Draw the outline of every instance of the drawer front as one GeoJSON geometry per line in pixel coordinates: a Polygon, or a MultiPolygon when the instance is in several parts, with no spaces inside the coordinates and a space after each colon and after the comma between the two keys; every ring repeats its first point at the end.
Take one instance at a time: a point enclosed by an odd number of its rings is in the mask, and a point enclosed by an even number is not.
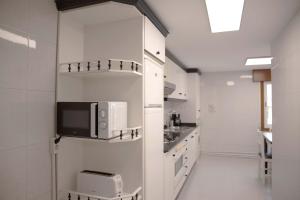
{"type": "Polygon", "coordinates": [[[165,62],[165,38],[160,32],[152,23],[146,16],[145,18],[145,50],[147,51],[158,59],[163,62],[165,62]]]}

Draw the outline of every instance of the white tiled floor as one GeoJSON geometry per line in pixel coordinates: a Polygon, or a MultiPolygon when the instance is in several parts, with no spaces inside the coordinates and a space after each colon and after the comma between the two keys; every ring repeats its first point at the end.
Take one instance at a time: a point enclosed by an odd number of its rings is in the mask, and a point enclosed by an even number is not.
{"type": "Polygon", "coordinates": [[[177,199],[178,200],[271,200],[271,186],[264,186],[257,177],[257,166],[258,168],[257,160],[252,159],[228,157],[206,156],[201,156],[197,163],[195,165],[190,175],[177,199]]]}

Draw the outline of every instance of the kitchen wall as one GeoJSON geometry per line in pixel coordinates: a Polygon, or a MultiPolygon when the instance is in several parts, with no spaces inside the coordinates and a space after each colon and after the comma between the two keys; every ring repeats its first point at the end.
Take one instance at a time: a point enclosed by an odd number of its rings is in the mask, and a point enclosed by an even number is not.
{"type": "Polygon", "coordinates": [[[200,89],[201,93],[201,120],[200,124],[201,128],[201,150],[205,153],[219,153],[255,156],[258,150],[257,143],[257,135],[256,130],[258,129],[260,122],[260,94],[259,83],[253,83],[251,79],[241,79],[240,75],[251,75],[251,72],[217,72],[215,73],[204,73],[201,77],[201,85],[200,89]],[[233,86],[227,86],[227,81],[232,81],[236,84],[233,86]]]}
{"type": "Polygon", "coordinates": [[[49,151],[49,138],[54,136],[55,86],[57,15],[54,0],[1,0],[0,5],[0,122],[0,200],[51,200],[51,163],[49,151]]]}
{"type": "Polygon", "coordinates": [[[300,12],[299,12],[273,43],[272,48],[272,55],[275,57],[274,62],[274,68],[272,71],[273,95],[273,141],[272,188],[272,196],[273,200],[280,200],[284,199],[295,200],[300,200],[300,158],[299,154],[300,150],[300,81],[299,77],[300,71],[300,58],[299,54],[300,50],[300,12]]]}

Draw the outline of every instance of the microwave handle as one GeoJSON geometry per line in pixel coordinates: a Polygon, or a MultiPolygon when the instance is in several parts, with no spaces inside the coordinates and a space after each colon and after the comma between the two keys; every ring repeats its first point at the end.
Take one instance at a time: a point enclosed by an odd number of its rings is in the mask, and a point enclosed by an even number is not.
{"type": "Polygon", "coordinates": [[[162,108],[162,104],[147,104],[149,105],[145,106],[147,108],[162,108]]]}

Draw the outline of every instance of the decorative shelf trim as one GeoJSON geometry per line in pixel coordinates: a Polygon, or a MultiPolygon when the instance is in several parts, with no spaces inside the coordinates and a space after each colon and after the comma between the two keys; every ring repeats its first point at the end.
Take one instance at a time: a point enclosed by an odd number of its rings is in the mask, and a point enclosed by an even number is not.
{"type": "Polygon", "coordinates": [[[140,139],[142,135],[141,134],[139,130],[143,129],[142,128],[141,126],[136,126],[138,127],[128,128],[125,130],[114,130],[114,132],[118,132],[121,134],[116,138],[108,140],[109,142],[113,142],[113,143],[117,142],[128,141],[134,141],[140,139]]]}
{"type": "Polygon", "coordinates": [[[106,143],[120,143],[133,142],[141,139],[142,137],[142,127],[140,126],[136,126],[138,127],[134,127],[121,130],[115,130],[115,132],[120,132],[120,136],[119,134],[117,137],[110,139],[91,138],[76,137],[68,136],[63,136],[62,139],[72,140],[79,141],[95,142],[106,143]]]}
{"type": "Polygon", "coordinates": [[[96,73],[94,72],[101,73],[111,72],[120,73],[118,72],[125,73],[133,73],[137,75],[142,75],[142,64],[132,60],[112,59],[96,59],[98,60],[86,61],[68,62],[59,64],[59,73],[65,74],[72,73],[77,73],[75,74],[84,73],[96,73]]]}
{"type": "Polygon", "coordinates": [[[142,189],[142,187],[138,187],[133,193],[127,194],[126,193],[118,197],[109,198],[107,197],[100,196],[83,193],[78,192],[74,191],[65,191],[67,195],[67,197],[63,199],[68,200],[76,200],[80,199],[84,200],[88,199],[89,200],[141,200],[139,192],[140,193],[142,189]]]}

